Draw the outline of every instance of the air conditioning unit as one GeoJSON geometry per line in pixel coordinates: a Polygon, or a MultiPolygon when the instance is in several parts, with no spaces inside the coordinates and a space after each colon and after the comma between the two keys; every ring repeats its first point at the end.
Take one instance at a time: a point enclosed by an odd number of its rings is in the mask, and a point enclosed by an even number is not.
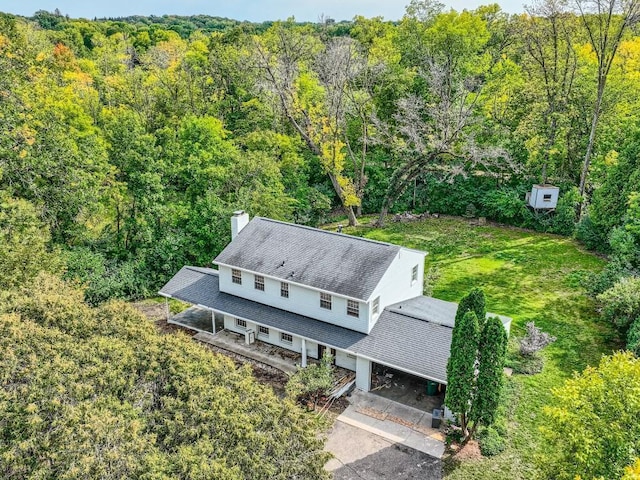
{"type": "Polygon", "coordinates": [[[253,344],[255,341],[255,331],[252,329],[247,329],[245,332],[245,343],[248,345],[253,344]]]}

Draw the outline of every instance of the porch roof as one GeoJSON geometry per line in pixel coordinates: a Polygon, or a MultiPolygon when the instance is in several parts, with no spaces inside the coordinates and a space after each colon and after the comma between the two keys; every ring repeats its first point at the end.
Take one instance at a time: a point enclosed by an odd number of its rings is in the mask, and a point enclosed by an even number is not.
{"type": "Polygon", "coordinates": [[[412,315],[392,306],[384,310],[369,335],[232,295],[220,292],[218,274],[216,270],[204,268],[185,266],[159,291],[161,295],[177,299],[251,321],[364,357],[374,361],[446,384],[446,365],[449,356],[452,330],[451,326],[427,320],[425,316],[418,317],[412,309],[412,315]]]}

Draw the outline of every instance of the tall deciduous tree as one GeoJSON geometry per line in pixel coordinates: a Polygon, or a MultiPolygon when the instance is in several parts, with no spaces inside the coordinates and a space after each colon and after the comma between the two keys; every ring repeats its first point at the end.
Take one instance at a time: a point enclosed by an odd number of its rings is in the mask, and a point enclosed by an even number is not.
{"type": "Polygon", "coordinates": [[[398,101],[393,121],[388,122],[378,121],[377,126],[381,133],[378,140],[386,146],[397,160],[391,174],[378,222],[382,226],[389,210],[406,189],[421,174],[429,172],[448,179],[480,170],[489,175],[515,168],[508,153],[499,147],[477,145],[472,127],[478,121],[474,109],[479,97],[475,91],[480,86],[471,78],[457,79],[451,70],[458,64],[449,56],[444,63],[431,62],[422,74],[428,92],[425,98],[414,94],[398,101]]]}
{"type": "Polygon", "coordinates": [[[39,213],[35,207],[25,200],[11,198],[4,192],[0,190],[0,289],[3,290],[24,285],[42,271],[60,271],[61,263],[56,255],[48,251],[48,244],[50,237],[48,229],[39,218],[39,213]]]}
{"type": "MultiPolygon", "coordinates": [[[[540,100],[540,108],[531,108],[531,113],[539,117],[533,125],[539,125],[540,141],[529,141],[534,145],[532,158],[539,157],[542,164],[541,175],[541,183],[546,183],[548,173],[553,163],[564,163],[557,153],[563,150],[558,144],[562,137],[561,133],[567,122],[566,116],[570,105],[577,65],[577,57],[574,47],[576,22],[574,17],[564,10],[563,3],[557,0],[541,0],[528,9],[529,16],[523,19],[522,37],[529,61],[522,62],[530,80],[529,86],[537,90],[536,95],[540,100]]],[[[556,174],[558,169],[566,174],[568,169],[563,169],[561,164],[557,170],[550,171],[556,174]]]]}
{"type": "Polygon", "coordinates": [[[603,357],[598,367],[589,367],[569,380],[561,387],[553,389],[554,401],[543,409],[547,420],[543,432],[548,442],[548,450],[543,458],[550,477],[559,479],[590,478],[600,478],[613,479],[621,477],[626,466],[630,465],[640,450],[640,361],[629,352],[603,357]]]}
{"type": "Polygon", "coordinates": [[[592,112],[589,138],[583,161],[579,186],[580,194],[584,195],[590,165],[595,143],[596,132],[601,115],[602,103],[609,74],[620,45],[626,32],[640,22],[640,0],[575,0],[576,7],[579,13],[590,45],[594,52],[597,62],[597,87],[595,100],[592,112]]]}
{"type": "MultiPolygon", "coordinates": [[[[276,24],[261,38],[254,41],[256,64],[260,71],[265,85],[272,94],[287,121],[301,137],[313,154],[317,156],[348,216],[350,225],[356,225],[357,221],[353,207],[359,203],[352,181],[344,174],[345,153],[342,127],[339,122],[344,96],[342,89],[344,79],[338,81],[332,77],[330,72],[325,72],[328,76],[323,83],[311,67],[311,63],[324,48],[319,41],[310,31],[299,30],[290,25],[276,24]]],[[[339,71],[340,75],[344,75],[348,78],[352,73],[339,71]]],[[[345,68],[352,68],[348,63],[342,63],[345,68]]],[[[335,49],[341,55],[345,50],[335,49]]],[[[342,60],[347,60],[349,56],[343,56],[342,60]]]]}
{"type": "Polygon", "coordinates": [[[451,355],[447,364],[447,386],[445,400],[445,405],[458,416],[464,438],[469,437],[469,422],[475,387],[475,373],[477,353],[479,344],[479,329],[477,315],[472,311],[467,311],[459,322],[457,321],[453,330],[451,348],[451,355]]]}

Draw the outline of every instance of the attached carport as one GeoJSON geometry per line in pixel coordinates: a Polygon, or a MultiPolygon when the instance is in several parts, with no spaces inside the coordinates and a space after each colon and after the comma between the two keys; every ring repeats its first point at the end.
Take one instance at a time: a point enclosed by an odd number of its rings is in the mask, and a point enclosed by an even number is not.
{"type": "MultiPolygon", "coordinates": [[[[358,387],[366,391],[371,390],[371,372],[372,362],[421,378],[446,385],[446,367],[449,356],[451,342],[453,321],[455,317],[455,304],[427,297],[418,297],[408,301],[395,304],[386,308],[369,334],[354,346],[360,363],[365,361],[369,362],[368,375],[361,377],[358,387]],[[454,305],[452,318],[450,306],[454,305]]],[[[361,371],[365,373],[364,364],[361,371]]]]}

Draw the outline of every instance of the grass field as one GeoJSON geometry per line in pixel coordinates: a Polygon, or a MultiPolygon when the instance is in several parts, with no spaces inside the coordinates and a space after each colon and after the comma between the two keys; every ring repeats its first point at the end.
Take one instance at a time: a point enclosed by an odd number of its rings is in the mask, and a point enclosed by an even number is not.
{"type": "Polygon", "coordinates": [[[576,242],[566,238],[505,227],[489,226],[475,226],[462,219],[439,218],[409,223],[393,223],[382,229],[363,226],[345,229],[347,233],[427,251],[426,267],[437,266],[441,274],[433,289],[433,296],[456,302],[474,286],[482,288],[487,298],[487,311],[513,317],[511,337],[523,334],[525,322],[535,321],[536,325],[559,339],[544,351],[545,365],[541,373],[529,376],[515,374],[507,381],[510,395],[507,449],[495,457],[458,463],[454,461],[448,465],[447,479],[530,479],[541,478],[535,462],[542,445],[538,430],[544,420],[541,408],[551,400],[550,389],[559,385],[574,372],[597,363],[602,355],[619,348],[615,331],[610,326],[599,321],[592,304],[579,286],[579,279],[588,272],[600,270],[605,262],[581,248],[576,242]]]}

